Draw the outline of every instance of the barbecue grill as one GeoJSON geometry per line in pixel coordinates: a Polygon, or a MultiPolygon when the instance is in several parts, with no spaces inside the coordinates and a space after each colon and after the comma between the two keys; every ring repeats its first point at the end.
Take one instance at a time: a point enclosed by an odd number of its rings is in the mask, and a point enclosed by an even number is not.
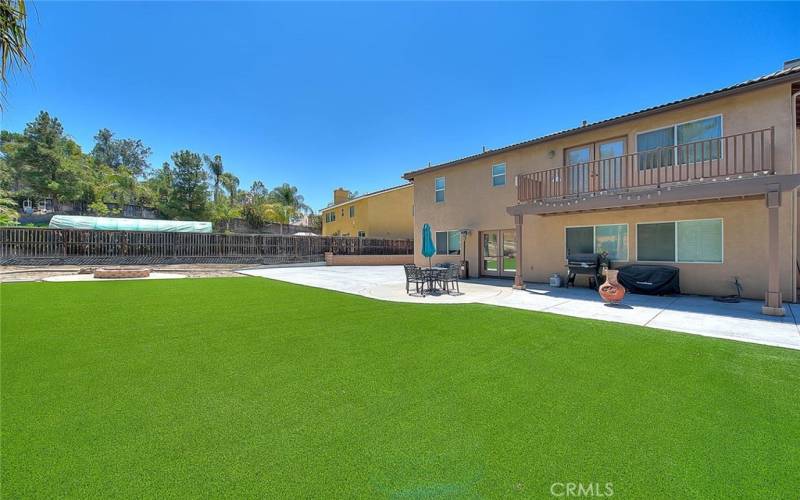
{"type": "Polygon", "coordinates": [[[595,289],[601,284],[601,280],[605,271],[608,267],[608,261],[604,254],[594,253],[574,253],[567,256],[568,277],[566,286],[575,285],[575,280],[577,275],[587,275],[589,280],[589,287],[595,289]]]}

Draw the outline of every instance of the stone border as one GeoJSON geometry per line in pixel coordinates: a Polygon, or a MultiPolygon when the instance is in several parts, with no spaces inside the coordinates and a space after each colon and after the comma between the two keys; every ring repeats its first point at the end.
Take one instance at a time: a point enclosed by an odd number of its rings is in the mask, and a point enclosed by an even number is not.
{"type": "Polygon", "coordinates": [[[127,269],[123,268],[100,268],[93,271],[94,278],[107,279],[119,279],[142,278],[150,277],[150,269],[142,268],[127,269]]]}

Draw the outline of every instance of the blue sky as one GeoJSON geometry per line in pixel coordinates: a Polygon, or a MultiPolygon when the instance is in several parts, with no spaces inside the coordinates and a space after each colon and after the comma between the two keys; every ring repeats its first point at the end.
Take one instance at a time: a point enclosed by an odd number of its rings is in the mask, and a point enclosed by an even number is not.
{"type": "Polygon", "coordinates": [[[332,189],[341,185],[363,193],[401,183],[403,172],[503,145],[720,87],[779,69],[784,60],[800,57],[800,4],[615,4],[301,3],[37,3],[29,32],[34,54],[32,71],[14,78],[1,127],[20,131],[42,108],[59,117],[70,134],[88,151],[98,128],[108,127],[120,137],[140,138],[153,149],[152,163],[157,166],[179,148],[223,156],[226,167],[240,177],[244,188],[257,178],[272,186],[285,182],[295,184],[316,210],[330,202],[332,189]]]}

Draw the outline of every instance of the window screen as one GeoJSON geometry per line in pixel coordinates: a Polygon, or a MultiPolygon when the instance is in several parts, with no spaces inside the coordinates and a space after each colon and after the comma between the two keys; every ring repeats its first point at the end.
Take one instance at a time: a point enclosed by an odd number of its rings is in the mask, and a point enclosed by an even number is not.
{"type": "Polygon", "coordinates": [[[677,141],[678,145],[700,142],[699,144],[692,144],[683,148],[679,148],[679,163],[716,159],[720,157],[721,147],[720,141],[714,140],[722,136],[722,129],[721,116],[709,118],[695,121],[683,124],[677,126],[677,141]]]}
{"type": "Polygon", "coordinates": [[[502,186],[506,184],[506,165],[503,163],[492,166],[492,186],[502,186]]]}
{"type": "Polygon", "coordinates": [[[637,135],[637,151],[639,154],[639,170],[672,165],[673,161],[673,149],[657,149],[674,145],[674,127],[669,127],[663,129],[647,132],[637,135]]]}
{"type": "Polygon", "coordinates": [[[591,225],[587,227],[580,227],[566,228],[566,254],[568,258],[570,254],[580,253],[594,253],[594,229],[591,225]]]}
{"type": "Polygon", "coordinates": [[[719,218],[711,220],[677,221],[677,261],[682,262],[722,262],[723,243],[722,222],[719,218]]]}
{"type": "Polygon", "coordinates": [[[642,261],[662,261],[675,262],[675,224],[671,222],[665,223],[639,224],[637,227],[637,260],[642,261]]]}
{"type": "Polygon", "coordinates": [[[609,258],[613,261],[628,261],[628,226],[625,224],[615,224],[613,225],[599,225],[595,227],[595,251],[598,253],[607,252],[609,258]]]}
{"type": "Polygon", "coordinates": [[[435,202],[439,203],[445,201],[445,177],[440,177],[435,179],[435,202]]]}
{"type": "Polygon", "coordinates": [[[450,231],[448,234],[448,253],[451,255],[456,255],[460,254],[461,242],[461,238],[460,231],[450,231]]]}
{"type": "Polygon", "coordinates": [[[447,255],[448,234],[445,230],[441,232],[435,232],[435,237],[436,255],[447,255]]]}

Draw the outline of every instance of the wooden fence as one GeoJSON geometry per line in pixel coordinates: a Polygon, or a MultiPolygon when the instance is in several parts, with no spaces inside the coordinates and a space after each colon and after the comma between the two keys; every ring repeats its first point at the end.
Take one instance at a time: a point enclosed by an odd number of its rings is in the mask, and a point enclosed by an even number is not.
{"type": "Polygon", "coordinates": [[[302,236],[255,234],[185,233],[111,231],[33,228],[0,228],[0,265],[91,264],[154,264],[177,263],[247,263],[270,264],[322,262],[326,251],[341,255],[396,255],[413,253],[413,240],[342,237],[302,236]]]}

